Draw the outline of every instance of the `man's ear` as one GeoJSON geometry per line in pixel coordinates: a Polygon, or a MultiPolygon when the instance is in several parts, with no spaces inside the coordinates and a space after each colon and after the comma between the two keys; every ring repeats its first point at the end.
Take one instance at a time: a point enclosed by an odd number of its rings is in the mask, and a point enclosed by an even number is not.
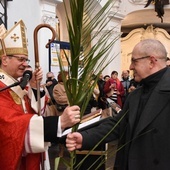
{"type": "Polygon", "coordinates": [[[1,57],[1,64],[3,65],[7,65],[7,56],[3,55],[1,57]]]}
{"type": "Polygon", "coordinates": [[[154,56],[151,56],[150,59],[150,63],[152,67],[156,64],[157,60],[154,56]]]}

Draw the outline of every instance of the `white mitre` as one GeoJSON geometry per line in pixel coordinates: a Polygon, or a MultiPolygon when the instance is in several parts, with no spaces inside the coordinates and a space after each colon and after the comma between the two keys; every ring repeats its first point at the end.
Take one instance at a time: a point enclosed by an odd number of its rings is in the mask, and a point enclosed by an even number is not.
{"type": "Polygon", "coordinates": [[[26,28],[24,22],[21,20],[15,24],[13,28],[11,28],[8,32],[5,28],[3,24],[1,24],[0,29],[0,56],[5,55],[24,55],[28,56],[27,42],[26,33],[26,28]]]}

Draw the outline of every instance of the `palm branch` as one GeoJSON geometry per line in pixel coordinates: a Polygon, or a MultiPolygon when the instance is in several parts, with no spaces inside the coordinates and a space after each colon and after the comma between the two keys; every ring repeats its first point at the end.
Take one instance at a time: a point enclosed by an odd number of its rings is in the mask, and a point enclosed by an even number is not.
{"type": "MultiPolygon", "coordinates": [[[[59,64],[63,79],[66,92],[68,99],[70,105],[76,105],[80,106],[81,110],[81,117],[82,117],[90,99],[99,76],[102,72],[110,63],[117,56],[109,57],[110,51],[112,50],[115,43],[120,37],[120,35],[114,35],[113,31],[114,28],[108,31],[106,27],[112,18],[108,16],[110,11],[114,4],[115,0],[108,0],[104,4],[102,0],[95,1],[93,0],[69,0],[69,6],[66,6],[66,1],[64,0],[64,4],[65,8],[66,16],[67,27],[70,45],[70,55],[65,54],[68,64],[67,68],[64,67],[61,57],[59,55],[59,64]],[[98,7],[99,2],[103,4],[102,8],[97,12],[93,9],[99,8],[98,7]],[[68,71],[69,75],[67,80],[64,75],[64,71],[68,71]],[[96,75],[96,79],[92,82],[94,73],[96,75]],[[114,36],[111,40],[109,39],[114,36]]],[[[71,165],[70,169],[73,169],[75,156],[74,151],[71,155],[71,165]]],[[[76,125],[72,128],[72,132],[77,131],[78,125],[76,125]]]]}

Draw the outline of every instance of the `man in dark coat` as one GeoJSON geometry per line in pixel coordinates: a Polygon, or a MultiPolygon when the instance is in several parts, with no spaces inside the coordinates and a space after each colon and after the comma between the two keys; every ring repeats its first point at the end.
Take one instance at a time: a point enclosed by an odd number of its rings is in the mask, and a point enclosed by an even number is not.
{"type": "Polygon", "coordinates": [[[101,143],[109,142],[113,140],[119,139],[118,151],[116,156],[115,167],[116,170],[169,170],[170,168],[169,160],[170,156],[170,106],[170,68],[166,66],[167,53],[165,48],[159,40],[147,39],[138,43],[133,49],[132,54],[130,69],[134,71],[135,81],[142,83],[142,86],[130,93],[125,103],[123,110],[119,113],[117,117],[109,118],[103,123],[98,126],[79,133],[78,132],[67,135],[67,143],[66,145],[69,151],[77,149],[89,149],[96,145],[108,132],[112,131],[101,143]]]}
{"type": "Polygon", "coordinates": [[[56,80],[53,72],[48,72],[46,75],[47,78],[46,83],[46,87],[49,93],[52,103],[55,104],[56,103],[53,95],[53,90],[54,86],[58,84],[58,81],[56,80]]]}

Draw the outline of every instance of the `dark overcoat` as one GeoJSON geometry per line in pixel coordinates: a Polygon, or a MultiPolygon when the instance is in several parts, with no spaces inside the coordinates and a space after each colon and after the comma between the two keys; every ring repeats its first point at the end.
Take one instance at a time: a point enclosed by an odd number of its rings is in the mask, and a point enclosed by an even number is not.
{"type": "Polygon", "coordinates": [[[119,139],[119,150],[116,155],[115,168],[117,170],[170,170],[170,68],[168,68],[154,89],[147,102],[140,117],[139,121],[135,128],[134,128],[139,102],[143,86],[137,89],[129,95],[124,108],[117,118],[108,118],[105,122],[94,128],[83,132],[81,132],[83,136],[83,149],[91,148],[99,141],[112,129],[113,129],[111,133],[105,139],[102,143],[107,142],[114,140],[119,139]]]}

